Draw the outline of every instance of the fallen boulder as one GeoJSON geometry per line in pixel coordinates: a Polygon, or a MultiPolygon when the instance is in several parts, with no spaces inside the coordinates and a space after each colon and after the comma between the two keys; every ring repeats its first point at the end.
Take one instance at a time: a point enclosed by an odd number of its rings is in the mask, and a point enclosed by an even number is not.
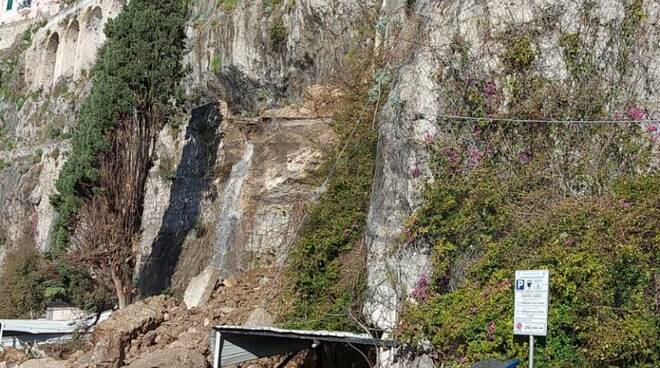
{"type": "Polygon", "coordinates": [[[252,311],[248,317],[247,321],[245,322],[245,326],[251,327],[262,326],[272,326],[274,323],[274,317],[264,308],[257,308],[252,311]]]}
{"type": "Polygon", "coordinates": [[[125,364],[126,352],[130,351],[132,341],[137,337],[157,328],[164,321],[167,310],[174,305],[173,301],[161,296],[156,296],[131,305],[124,309],[113,314],[111,318],[98,325],[94,331],[91,338],[93,349],[78,360],[73,366],[77,367],[100,368],[119,368],[125,364]]]}
{"type": "Polygon", "coordinates": [[[184,302],[187,308],[190,309],[204,304],[208,302],[212,295],[219,278],[219,272],[215,267],[209,266],[197,276],[192,279],[185,291],[184,296],[184,302]]]}

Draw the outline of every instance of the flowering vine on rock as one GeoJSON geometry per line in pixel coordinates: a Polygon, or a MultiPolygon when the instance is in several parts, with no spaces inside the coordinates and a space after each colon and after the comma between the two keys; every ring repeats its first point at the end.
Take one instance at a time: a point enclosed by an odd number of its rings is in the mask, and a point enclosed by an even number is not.
{"type": "Polygon", "coordinates": [[[424,302],[428,299],[429,295],[429,282],[428,278],[426,274],[422,274],[416,283],[414,288],[411,293],[411,297],[416,300],[420,302],[424,302]]]}
{"type": "Polygon", "coordinates": [[[434,134],[428,131],[426,131],[423,135],[423,142],[428,145],[431,145],[435,143],[435,138],[434,134]]]}
{"type": "Polygon", "coordinates": [[[496,325],[494,321],[490,321],[487,326],[486,330],[487,334],[487,338],[492,341],[494,338],[495,333],[496,329],[496,325]]]}
{"type": "Polygon", "coordinates": [[[658,124],[653,123],[648,126],[647,126],[646,130],[650,137],[651,141],[655,143],[658,139],[659,136],[660,138],[660,129],[658,128],[658,124]]]}
{"type": "Polygon", "coordinates": [[[645,120],[646,118],[646,113],[643,108],[636,106],[630,106],[627,112],[627,117],[632,120],[645,120]]]}

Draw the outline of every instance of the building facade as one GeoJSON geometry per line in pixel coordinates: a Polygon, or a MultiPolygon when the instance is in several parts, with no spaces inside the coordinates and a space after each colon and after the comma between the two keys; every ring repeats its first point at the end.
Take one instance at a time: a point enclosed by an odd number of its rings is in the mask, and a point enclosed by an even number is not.
{"type": "Polygon", "coordinates": [[[59,11],[62,5],[62,0],[0,0],[0,24],[7,24],[22,21],[24,20],[37,19],[41,17],[46,18],[55,14],[59,11]]]}

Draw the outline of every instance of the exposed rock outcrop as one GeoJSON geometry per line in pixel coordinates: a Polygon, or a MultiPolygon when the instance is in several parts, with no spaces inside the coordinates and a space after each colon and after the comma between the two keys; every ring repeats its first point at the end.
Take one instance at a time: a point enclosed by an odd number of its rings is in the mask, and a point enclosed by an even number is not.
{"type": "MultiPolygon", "coordinates": [[[[534,63],[543,71],[544,78],[560,81],[570,73],[558,45],[562,36],[593,25],[597,31],[584,36],[589,44],[590,59],[598,64],[599,74],[607,80],[620,82],[620,97],[643,105],[647,116],[656,116],[660,110],[660,71],[657,22],[660,15],[660,5],[656,2],[643,2],[644,26],[639,25],[639,44],[634,51],[635,64],[626,70],[617,69],[616,63],[607,61],[621,34],[620,27],[631,19],[630,8],[625,8],[622,2],[604,0],[591,2],[585,7],[581,4],[562,1],[511,1],[504,5],[501,1],[417,1],[412,3],[401,0],[385,0],[381,11],[383,52],[392,67],[389,99],[378,115],[379,137],[377,167],[368,223],[367,244],[369,248],[368,275],[369,292],[365,313],[376,326],[389,330],[396,324],[398,311],[420,276],[429,271],[428,258],[423,251],[406,246],[403,232],[406,220],[420,202],[423,184],[427,180],[432,180],[427,150],[436,140],[449,140],[456,133],[442,125],[444,116],[452,103],[443,92],[443,74],[452,72],[452,60],[460,54],[455,45],[467,45],[472,68],[483,70],[492,79],[502,74],[505,66],[506,41],[514,31],[537,35],[534,63]],[[597,21],[589,26],[580,23],[586,9],[590,10],[597,21]],[[546,27],[540,32],[533,32],[539,27],[546,27]]],[[[571,152],[572,157],[582,157],[578,152],[571,152]]],[[[601,148],[588,147],[596,153],[601,148]]]]}
{"type": "Polygon", "coordinates": [[[80,103],[89,91],[89,71],[95,60],[97,50],[104,41],[103,27],[106,22],[120,12],[125,2],[121,0],[83,0],[65,8],[56,16],[46,19],[36,19],[0,27],[0,58],[18,57],[15,67],[16,78],[4,93],[0,105],[0,214],[0,231],[6,235],[5,244],[0,244],[0,266],[5,252],[14,246],[33,246],[43,251],[49,250],[49,233],[55,214],[49,200],[54,191],[54,184],[65,160],[71,130],[75,125],[80,103]],[[23,40],[30,40],[29,48],[23,49],[23,40]]]}
{"type": "Polygon", "coordinates": [[[91,340],[94,349],[75,362],[74,366],[94,368],[118,368],[123,366],[126,358],[126,352],[130,350],[136,337],[146,334],[161,325],[166,319],[168,309],[173,308],[174,302],[163,297],[155,297],[147,301],[135,303],[124,310],[113,314],[112,318],[99,325],[94,331],[91,340]]]}

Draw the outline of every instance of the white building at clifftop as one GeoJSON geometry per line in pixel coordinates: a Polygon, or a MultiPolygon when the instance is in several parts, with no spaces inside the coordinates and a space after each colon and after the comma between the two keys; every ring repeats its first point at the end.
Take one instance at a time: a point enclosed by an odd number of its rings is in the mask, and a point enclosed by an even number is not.
{"type": "Polygon", "coordinates": [[[62,5],[62,0],[0,0],[0,24],[7,24],[27,20],[42,18],[47,18],[59,12],[62,5]]]}

